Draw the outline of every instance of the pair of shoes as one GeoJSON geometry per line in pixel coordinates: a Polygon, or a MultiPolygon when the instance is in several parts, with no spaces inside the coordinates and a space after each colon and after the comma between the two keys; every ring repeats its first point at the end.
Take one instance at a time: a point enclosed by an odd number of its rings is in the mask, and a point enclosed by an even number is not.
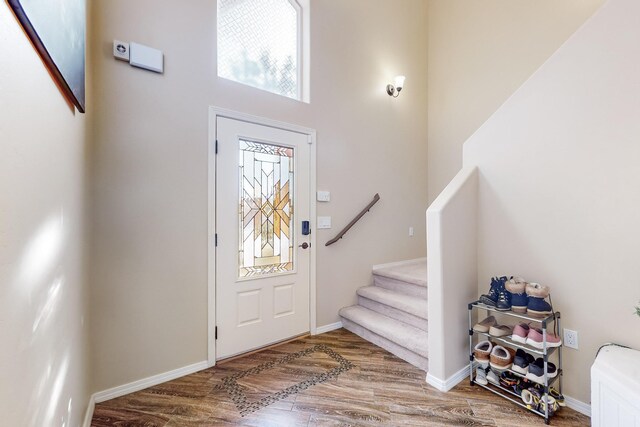
{"type": "Polygon", "coordinates": [[[489,341],[480,341],[474,348],[474,359],[478,362],[481,367],[486,368],[489,366],[490,360],[490,355],[493,349],[493,343],[489,341]]]}
{"type": "Polygon", "coordinates": [[[514,354],[510,348],[506,348],[499,345],[493,346],[490,356],[490,367],[498,371],[504,371],[510,368],[512,365],[514,354]]]}
{"type": "Polygon", "coordinates": [[[497,325],[497,322],[494,316],[489,316],[480,322],[475,325],[474,325],[473,329],[475,332],[484,333],[488,333],[491,327],[497,325]]]}
{"type": "Polygon", "coordinates": [[[506,325],[499,325],[496,320],[494,316],[490,316],[473,326],[473,330],[477,332],[483,333],[487,333],[494,337],[502,337],[507,336],[512,334],[512,328],[506,325]]]}
{"type": "Polygon", "coordinates": [[[474,348],[474,359],[482,368],[486,368],[489,366],[495,370],[502,371],[509,369],[512,365],[514,353],[512,353],[512,350],[498,345],[495,345],[491,342],[486,340],[478,343],[474,348]]]}
{"type": "MultiPolygon", "coordinates": [[[[544,360],[541,358],[537,358],[533,363],[529,364],[527,373],[526,378],[530,380],[539,384],[544,384],[544,360]]],[[[556,367],[553,363],[547,362],[547,377],[552,378],[556,377],[558,372],[556,367]]]]}
{"type": "Polygon", "coordinates": [[[494,337],[505,337],[511,335],[512,335],[513,331],[512,327],[505,325],[499,325],[497,324],[493,326],[492,325],[489,331],[489,335],[490,335],[494,337]]]}
{"type": "MultiPolygon", "coordinates": [[[[527,323],[520,323],[514,327],[511,337],[512,341],[528,345],[541,350],[544,348],[543,331],[538,328],[531,328],[527,323]]],[[[554,347],[558,347],[562,345],[561,339],[557,335],[547,332],[546,336],[548,348],[554,347]]]]}
{"type": "Polygon", "coordinates": [[[520,378],[511,372],[505,371],[500,374],[499,383],[502,387],[515,391],[515,387],[520,383],[520,378]]]}
{"type": "Polygon", "coordinates": [[[515,372],[525,376],[527,375],[529,365],[535,361],[535,357],[521,349],[517,349],[513,364],[511,369],[515,372]]]}
{"type": "Polygon", "coordinates": [[[487,369],[480,366],[479,365],[476,369],[476,373],[475,382],[482,385],[487,385],[488,381],[487,380],[487,369]]]}
{"type": "Polygon", "coordinates": [[[481,295],[480,300],[479,298],[480,303],[493,307],[500,311],[507,311],[511,309],[511,293],[506,290],[505,285],[508,279],[505,275],[499,278],[497,277],[492,278],[489,293],[481,295]]]}
{"type": "Polygon", "coordinates": [[[532,382],[525,378],[520,378],[516,385],[513,388],[514,394],[515,392],[518,396],[522,396],[522,391],[530,388],[535,385],[532,382]]]}
{"type": "Polygon", "coordinates": [[[522,390],[521,396],[522,402],[526,405],[528,409],[538,410],[539,408],[540,398],[542,397],[542,393],[535,385],[530,387],[522,390]]]}

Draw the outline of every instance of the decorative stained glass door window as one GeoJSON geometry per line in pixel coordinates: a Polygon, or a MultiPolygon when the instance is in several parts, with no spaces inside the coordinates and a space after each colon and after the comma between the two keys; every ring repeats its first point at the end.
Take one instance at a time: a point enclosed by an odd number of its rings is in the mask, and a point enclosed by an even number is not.
{"type": "Polygon", "coordinates": [[[294,270],[293,248],[294,244],[293,220],[294,214],[293,195],[294,173],[294,148],[241,139],[239,150],[239,172],[240,176],[239,203],[239,265],[238,278],[244,278],[290,272],[294,270]]]}

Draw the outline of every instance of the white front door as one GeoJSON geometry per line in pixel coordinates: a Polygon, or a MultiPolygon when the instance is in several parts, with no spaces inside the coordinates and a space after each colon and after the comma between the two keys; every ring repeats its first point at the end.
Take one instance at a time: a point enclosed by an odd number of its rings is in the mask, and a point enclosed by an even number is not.
{"type": "Polygon", "coordinates": [[[305,134],[218,116],[216,130],[219,151],[216,157],[216,323],[217,329],[216,356],[218,360],[246,352],[305,333],[310,330],[309,319],[310,235],[303,234],[302,222],[310,220],[310,145],[305,134]]]}

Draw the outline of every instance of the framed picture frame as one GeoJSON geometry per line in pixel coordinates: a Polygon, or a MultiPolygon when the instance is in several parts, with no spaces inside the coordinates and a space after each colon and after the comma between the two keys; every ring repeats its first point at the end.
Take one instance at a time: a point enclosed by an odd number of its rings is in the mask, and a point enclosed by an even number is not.
{"type": "Polygon", "coordinates": [[[60,0],[56,1],[28,0],[6,0],[18,20],[61,91],[64,95],[81,113],[85,113],[85,45],[86,23],[86,0],[60,0]]]}

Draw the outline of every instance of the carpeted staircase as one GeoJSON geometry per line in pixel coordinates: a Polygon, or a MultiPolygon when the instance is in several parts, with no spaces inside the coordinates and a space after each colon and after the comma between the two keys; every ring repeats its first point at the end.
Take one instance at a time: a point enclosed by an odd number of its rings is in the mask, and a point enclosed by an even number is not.
{"type": "Polygon", "coordinates": [[[339,312],[344,328],[381,347],[412,364],[426,371],[428,366],[427,331],[427,281],[426,258],[384,265],[373,268],[373,285],[362,287],[357,290],[358,298],[358,305],[343,308],[339,312]]]}

